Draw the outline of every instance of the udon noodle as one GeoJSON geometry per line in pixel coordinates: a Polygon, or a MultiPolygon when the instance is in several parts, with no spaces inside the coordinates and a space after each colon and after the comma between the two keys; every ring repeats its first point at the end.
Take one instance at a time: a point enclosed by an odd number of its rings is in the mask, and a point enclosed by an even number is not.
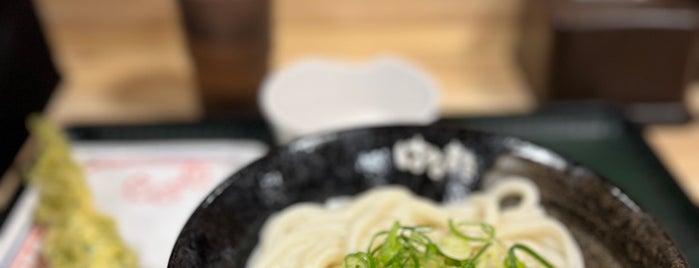
{"type": "MultiPolygon", "coordinates": [[[[396,222],[406,225],[430,226],[435,230],[429,234],[432,240],[443,248],[446,254],[457,257],[467,256],[463,249],[449,247],[450,242],[445,235],[449,231],[448,220],[467,222],[482,222],[492,225],[496,231],[495,236],[498,241],[479,263],[477,267],[502,267],[507,248],[516,243],[523,244],[537,252],[556,267],[584,268],[580,249],[565,226],[547,214],[539,202],[538,188],[529,180],[516,178],[503,180],[486,189],[458,202],[441,205],[427,199],[416,196],[406,189],[394,186],[374,189],[361,194],[354,199],[330,200],[325,204],[307,203],[296,204],[271,217],[264,226],[260,236],[260,241],[247,264],[247,268],[293,267],[312,267],[323,268],[342,267],[344,257],[348,254],[366,249],[375,233],[389,229],[396,222]],[[502,206],[504,199],[518,197],[518,203],[508,206],[502,206]]],[[[537,267],[538,263],[523,257],[523,262],[529,267],[537,267]]]]}

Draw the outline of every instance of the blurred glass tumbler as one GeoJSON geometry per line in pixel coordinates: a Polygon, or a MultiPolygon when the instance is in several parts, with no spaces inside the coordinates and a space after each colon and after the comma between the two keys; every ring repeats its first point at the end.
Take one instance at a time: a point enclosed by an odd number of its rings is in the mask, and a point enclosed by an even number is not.
{"type": "Polygon", "coordinates": [[[258,115],[256,102],[257,90],[268,68],[269,36],[269,1],[263,0],[179,0],[181,16],[186,34],[189,51],[195,70],[197,84],[204,110],[207,117],[249,117],[258,115]]]}

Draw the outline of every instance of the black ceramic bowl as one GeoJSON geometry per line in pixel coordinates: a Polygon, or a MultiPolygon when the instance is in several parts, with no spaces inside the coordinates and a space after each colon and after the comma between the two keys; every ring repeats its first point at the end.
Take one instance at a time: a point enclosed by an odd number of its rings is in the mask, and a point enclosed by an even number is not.
{"type": "Polygon", "coordinates": [[[391,184],[403,185],[420,195],[439,201],[456,198],[480,188],[483,183],[509,175],[525,176],[533,180],[540,188],[542,203],[550,213],[568,226],[582,249],[587,267],[688,267],[678,249],[661,226],[622,191],[591,171],[544,148],[519,139],[457,129],[433,127],[383,127],[355,130],[303,138],[276,150],[232,175],[213,191],[190,217],[176,242],[169,263],[169,267],[243,267],[258,239],[258,232],[269,215],[297,202],[306,201],[322,201],[333,196],[355,194],[380,185],[391,184]],[[432,178],[419,169],[408,172],[395,164],[397,153],[406,159],[423,163],[426,150],[398,151],[393,145],[415,138],[417,134],[440,151],[452,141],[458,141],[474,156],[469,167],[458,172],[449,172],[439,179],[432,178]]]}

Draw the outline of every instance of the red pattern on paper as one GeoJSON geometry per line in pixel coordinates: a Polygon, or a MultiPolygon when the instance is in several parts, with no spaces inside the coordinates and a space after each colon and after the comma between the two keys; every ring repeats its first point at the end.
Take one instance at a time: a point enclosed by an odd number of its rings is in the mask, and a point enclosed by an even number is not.
{"type": "Polygon", "coordinates": [[[133,202],[139,203],[163,205],[171,204],[180,200],[187,191],[200,191],[208,188],[212,182],[211,169],[207,164],[196,162],[192,162],[181,165],[179,173],[172,178],[156,181],[147,173],[135,173],[126,178],[122,185],[122,193],[126,200],[133,202]]]}
{"type": "Polygon", "coordinates": [[[11,268],[34,268],[43,267],[39,260],[39,251],[44,234],[42,229],[38,227],[34,226],[30,230],[19,251],[9,266],[11,268]]]}

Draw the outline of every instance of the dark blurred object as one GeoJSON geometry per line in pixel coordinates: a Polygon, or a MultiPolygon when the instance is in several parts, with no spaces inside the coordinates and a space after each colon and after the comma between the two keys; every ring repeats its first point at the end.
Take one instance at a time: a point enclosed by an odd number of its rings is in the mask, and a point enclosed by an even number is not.
{"type": "Polygon", "coordinates": [[[2,126],[0,133],[0,172],[4,172],[12,162],[19,149],[23,144],[28,134],[25,125],[25,120],[28,114],[42,110],[58,81],[58,76],[53,64],[32,5],[32,1],[18,0],[0,1],[0,122],[2,126]]]}
{"type": "Polygon", "coordinates": [[[520,49],[524,71],[541,101],[594,99],[605,100],[621,106],[630,119],[638,123],[661,123],[684,122],[690,118],[683,102],[684,91],[693,71],[689,69],[693,56],[692,47],[699,24],[698,4],[690,0],[531,0],[526,3],[523,20],[524,24],[520,49]]]}
{"type": "Polygon", "coordinates": [[[259,115],[256,98],[258,88],[268,68],[269,36],[269,1],[265,0],[179,0],[180,8],[192,61],[195,67],[196,79],[204,109],[207,117],[255,117],[259,115]]]}
{"type": "Polygon", "coordinates": [[[48,100],[58,80],[58,76],[51,59],[32,5],[32,1],[18,0],[0,1],[0,122],[2,126],[0,133],[0,226],[1,226],[21,191],[21,181],[18,171],[10,167],[28,135],[25,125],[25,118],[31,113],[41,111],[48,100]]]}

